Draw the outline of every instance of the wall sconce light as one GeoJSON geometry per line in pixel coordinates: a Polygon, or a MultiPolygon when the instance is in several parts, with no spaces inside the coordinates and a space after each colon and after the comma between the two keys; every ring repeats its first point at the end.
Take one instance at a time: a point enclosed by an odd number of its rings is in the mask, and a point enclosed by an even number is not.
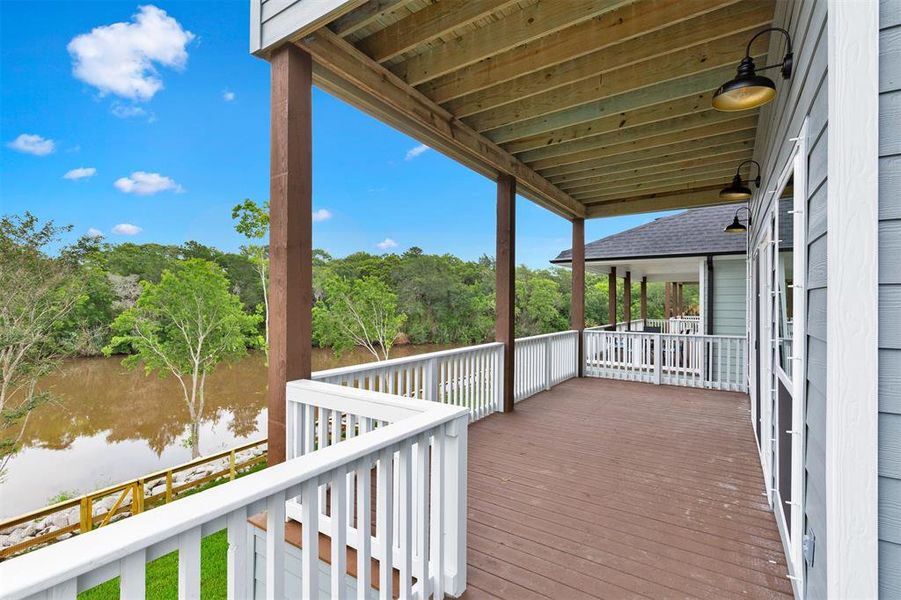
{"type": "Polygon", "coordinates": [[[776,96],[776,87],[774,82],[767,77],[757,74],[757,71],[780,67],[783,79],[787,79],[791,76],[793,64],[792,44],[790,34],[784,29],[774,27],[760,31],[752,37],[747,46],[746,54],[738,66],[736,77],[725,83],[716,90],[712,101],[713,109],[726,112],[747,110],[761,106],[771,101],[776,96]],[[761,35],[771,31],[777,31],[784,34],[787,40],[787,51],[781,63],[770,65],[757,69],[751,56],[751,46],[755,39],[761,35]]]}
{"type": "Polygon", "coordinates": [[[733,221],[724,228],[724,232],[737,234],[746,233],[751,223],[751,214],[750,209],[746,206],[741,206],[736,210],[733,221]],[[738,215],[741,210],[745,210],[748,212],[747,225],[741,223],[739,219],[738,215]]]}
{"type": "Polygon", "coordinates": [[[755,187],[759,188],[761,180],[759,163],[753,160],[746,160],[739,165],[733,178],[730,184],[719,192],[719,198],[723,200],[732,201],[749,200],[752,196],[752,190],[744,184],[753,182],[755,187]],[[740,174],[740,169],[746,164],[752,164],[757,166],[757,176],[752,180],[743,181],[740,174]]]}

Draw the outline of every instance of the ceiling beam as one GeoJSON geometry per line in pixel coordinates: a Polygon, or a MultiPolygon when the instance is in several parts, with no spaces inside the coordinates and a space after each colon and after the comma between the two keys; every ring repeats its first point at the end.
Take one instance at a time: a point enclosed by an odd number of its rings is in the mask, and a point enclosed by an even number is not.
{"type": "Polygon", "coordinates": [[[582,22],[493,56],[490,60],[484,60],[422,84],[419,90],[440,104],[448,101],[576,58],[693,17],[711,10],[734,4],[736,0],[697,0],[687,3],[682,0],[645,0],[623,6],[596,18],[582,22]]]}
{"type": "MultiPolygon", "coordinates": [[[[732,72],[744,56],[748,35],[746,31],[628,66],[552,89],[496,107],[480,107],[475,115],[473,110],[462,110],[448,104],[449,110],[466,121],[476,130],[485,131],[520,121],[558,112],[581,105],[599,101],[632,91],[723,67],[731,67],[732,72]]],[[[766,36],[761,36],[755,43],[753,50],[765,50],[766,36]]],[[[686,94],[670,94],[669,98],[679,97],[686,94]]]]}
{"type": "Polygon", "coordinates": [[[740,131],[754,130],[758,121],[756,115],[751,115],[698,127],[670,132],[650,137],[622,142],[618,140],[612,144],[565,155],[536,160],[528,163],[533,169],[537,170],[577,163],[584,163],[633,151],[664,146],[675,143],[685,141],[700,140],[722,134],[733,134],[740,131]]]}
{"type": "Polygon", "coordinates": [[[551,207],[572,217],[581,217],[584,213],[584,207],[536,173],[520,161],[470,128],[344,40],[324,27],[299,41],[298,45],[311,54],[316,63],[402,114],[408,123],[400,128],[406,132],[427,130],[432,138],[442,142],[442,150],[453,156],[466,155],[470,161],[481,161],[497,172],[514,176],[524,195],[532,194],[540,204],[551,207]]]}
{"type": "Polygon", "coordinates": [[[699,189],[675,193],[625,198],[593,206],[588,208],[587,218],[598,218],[623,215],[683,209],[716,205],[725,203],[718,196],[719,187],[713,186],[707,189],[699,189]]]}
{"type": "Polygon", "coordinates": [[[713,189],[720,190],[729,182],[724,182],[722,177],[713,177],[671,185],[659,184],[647,186],[632,186],[625,188],[621,188],[613,192],[599,194],[595,192],[591,194],[579,194],[579,200],[588,206],[614,201],[627,197],[657,195],[691,191],[701,189],[713,189]]]}
{"type": "Polygon", "coordinates": [[[682,174],[671,174],[665,177],[655,176],[645,179],[639,178],[576,190],[568,192],[574,198],[581,201],[590,198],[596,198],[600,195],[615,197],[624,194],[633,195],[646,190],[675,189],[679,186],[686,187],[695,187],[699,181],[722,181],[722,188],[727,185],[731,177],[735,172],[735,164],[729,163],[711,167],[705,171],[682,174]]]}
{"type": "Polygon", "coordinates": [[[735,76],[735,65],[730,65],[710,71],[656,84],[607,98],[598,100],[549,114],[530,118],[506,125],[481,133],[496,143],[502,143],[531,135],[535,135],[595,120],[602,117],[621,113],[695,94],[702,94],[715,89],[724,82],[735,76]]]}
{"type": "Polygon", "coordinates": [[[713,90],[704,93],[692,95],[629,111],[603,116],[594,120],[544,133],[529,136],[503,143],[504,148],[514,154],[555,144],[564,143],[588,137],[662,121],[707,109],[711,106],[713,90]]]}
{"type": "Polygon", "coordinates": [[[371,25],[391,12],[407,4],[411,0],[370,0],[355,10],[340,17],[331,23],[328,27],[335,33],[343,37],[348,36],[371,25]]]}
{"type": "Polygon", "coordinates": [[[537,2],[450,42],[438,45],[409,59],[392,66],[391,70],[411,85],[418,85],[542,36],[565,28],[575,23],[587,20],[626,4],[628,0],[565,0],[567,1],[537,2]]]}
{"type": "Polygon", "coordinates": [[[518,0],[505,0],[500,2],[493,0],[442,0],[425,7],[355,43],[357,48],[378,62],[384,62],[447,34],[458,28],[498,11],[518,0]]]}
{"type": "Polygon", "coordinates": [[[696,158],[715,156],[722,152],[729,152],[742,149],[752,151],[755,139],[755,130],[746,130],[735,133],[726,134],[637,151],[624,153],[587,162],[545,169],[542,173],[555,183],[580,179],[606,173],[615,172],[648,165],[661,165],[696,158]]]}
{"type": "MultiPolygon", "coordinates": [[[[541,94],[547,95],[551,90],[590,79],[594,81],[614,76],[613,72],[634,65],[636,70],[646,71],[660,65],[648,81],[660,81],[662,72],[664,78],[674,78],[699,70],[696,62],[679,60],[678,55],[694,57],[701,51],[706,55],[717,55],[724,52],[731,57],[740,54],[736,62],[743,56],[744,45],[751,36],[772,20],[772,8],[769,4],[753,2],[710,13],[585,55],[444,103],[446,108],[461,118],[541,94]],[[705,46],[723,38],[722,46],[705,46]],[[666,58],[670,55],[677,55],[671,59],[666,58]]],[[[582,42],[588,47],[597,46],[597,40],[587,39],[582,42]]],[[[725,63],[723,57],[716,63],[711,63],[710,68],[725,63]]],[[[629,85],[629,78],[623,78],[623,85],[629,85]]],[[[764,43],[758,48],[767,48],[764,43]]],[[[627,90],[639,86],[631,85],[627,90]]]]}
{"type": "Polygon", "coordinates": [[[516,155],[526,163],[551,157],[568,155],[614,144],[658,136],[664,134],[678,132],[743,118],[733,113],[718,111],[706,106],[707,109],[693,113],[653,123],[582,138],[568,142],[548,145],[521,153],[516,155]]]}
{"type": "Polygon", "coordinates": [[[581,180],[558,186],[569,194],[580,193],[587,190],[608,188],[640,182],[665,181],[677,177],[702,175],[731,169],[732,175],[744,157],[751,155],[746,150],[713,159],[709,159],[696,166],[688,167],[666,167],[660,168],[654,167],[622,173],[581,180]],[[733,155],[738,155],[743,158],[737,158],[733,155]]]}

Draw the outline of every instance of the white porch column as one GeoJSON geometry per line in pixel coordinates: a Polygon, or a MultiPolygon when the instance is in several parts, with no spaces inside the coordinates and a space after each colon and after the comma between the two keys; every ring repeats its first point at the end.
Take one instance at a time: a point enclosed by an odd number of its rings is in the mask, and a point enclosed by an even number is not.
{"type": "Polygon", "coordinates": [[[827,350],[825,455],[826,459],[827,593],[830,598],[877,598],[878,591],[878,254],[879,2],[848,2],[844,0],[828,0],[828,88],[828,154],[827,207],[829,226],[827,241],[827,350]]]}

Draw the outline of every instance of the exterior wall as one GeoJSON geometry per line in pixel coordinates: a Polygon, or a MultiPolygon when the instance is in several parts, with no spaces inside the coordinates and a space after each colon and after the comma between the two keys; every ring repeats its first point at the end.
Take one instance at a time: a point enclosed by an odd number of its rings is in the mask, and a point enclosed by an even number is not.
{"type": "Polygon", "coordinates": [[[882,0],[880,7],[880,44],[879,245],[879,484],[879,525],[880,597],[884,599],[901,599],[901,125],[901,6],[897,0],[882,0]]]}
{"type": "MultiPolygon", "coordinates": [[[[806,597],[826,598],[826,534],[825,470],[826,310],[826,252],[827,92],[826,77],[827,55],[827,2],[778,2],[773,25],[789,30],[794,44],[794,71],[791,80],[778,80],[779,92],[775,101],[762,109],[755,147],[755,159],[762,164],[762,185],[752,204],[753,219],[752,248],[760,241],[769,222],[765,217],[774,195],[765,192],[773,189],[792,149],[792,139],[799,134],[804,120],[808,117],[808,201],[807,336],[806,461],[806,495],[805,532],[816,536],[814,563],[807,567],[806,597]]],[[[785,53],[784,39],[774,35],[768,62],[774,62],[785,53]]]]}
{"type": "Polygon", "coordinates": [[[287,39],[296,39],[341,15],[363,4],[364,0],[250,0],[250,53],[260,53],[287,39]]]}
{"type": "Polygon", "coordinates": [[[715,257],[713,273],[713,328],[712,335],[733,335],[744,336],[746,332],[746,322],[747,278],[745,256],[740,257],[715,257]]]}

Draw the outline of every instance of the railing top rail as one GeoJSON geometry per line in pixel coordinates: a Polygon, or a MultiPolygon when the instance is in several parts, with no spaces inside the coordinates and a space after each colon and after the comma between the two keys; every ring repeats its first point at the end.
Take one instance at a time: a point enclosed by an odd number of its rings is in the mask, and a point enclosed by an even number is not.
{"type": "Polygon", "coordinates": [[[478,350],[495,348],[504,346],[501,342],[492,342],[483,344],[414,355],[381,361],[365,363],[312,372],[312,379],[315,380],[356,373],[367,370],[387,368],[438,358],[446,357],[478,350]]]}
{"type": "Polygon", "coordinates": [[[531,336],[516,338],[514,342],[521,342],[547,338],[554,337],[576,334],[578,333],[578,330],[565,330],[567,331],[556,332],[545,334],[540,334],[531,336]]]}
{"type": "MultiPolygon", "coordinates": [[[[0,564],[0,598],[24,598],[124,558],[134,552],[168,540],[180,534],[225,516],[235,510],[252,505],[282,491],[289,490],[311,479],[460,417],[468,415],[468,409],[432,402],[418,403],[427,408],[417,415],[303,456],[221,485],[181,500],[109,525],[86,535],[76,536],[0,564]]],[[[307,381],[291,382],[297,390],[311,384],[314,390],[325,384],[307,381]]],[[[402,398],[393,398],[400,403],[409,402],[402,398]]]]}
{"type": "Polygon", "coordinates": [[[694,333],[661,333],[638,331],[627,331],[591,330],[585,329],[593,334],[601,334],[610,336],[617,335],[651,336],[672,337],[700,338],[717,339],[726,339],[745,340],[747,336],[729,335],[706,334],[694,333]]]}

